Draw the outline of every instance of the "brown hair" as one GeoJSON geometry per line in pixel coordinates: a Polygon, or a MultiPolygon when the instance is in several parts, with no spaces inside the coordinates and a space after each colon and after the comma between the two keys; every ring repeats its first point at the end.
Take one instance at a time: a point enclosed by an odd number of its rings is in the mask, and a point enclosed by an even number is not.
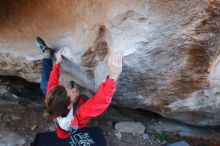
{"type": "Polygon", "coordinates": [[[48,103],[44,112],[44,117],[48,118],[46,119],[51,119],[55,118],[59,116],[65,117],[68,114],[69,110],[68,111],[67,107],[71,102],[70,103],[70,99],[67,95],[67,92],[65,88],[65,87],[59,85],[53,89],[52,90],[46,98],[48,99],[48,103]]]}

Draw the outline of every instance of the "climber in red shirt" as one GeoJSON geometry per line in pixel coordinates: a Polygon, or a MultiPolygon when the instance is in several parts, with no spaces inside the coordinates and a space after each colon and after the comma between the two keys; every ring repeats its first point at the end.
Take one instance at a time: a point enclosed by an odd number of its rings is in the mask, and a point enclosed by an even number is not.
{"type": "Polygon", "coordinates": [[[46,117],[49,119],[55,119],[57,136],[60,138],[67,138],[70,134],[75,132],[79,128],[84,127],[91,118],[96,117],[102,114],[108,107],[110,103],[116,87],[116,82],[122,70],[122,55],[119,53],[114,53],[109,55],[108,60],[109,76],[107,76],[105,81],[99,87],[95,95],[91,97],[86,101],[79,97],[79,91],[78,86],[73,80],[71,83],[71,87],[66,87],[59,85],[59,77],[60,73],[59,71],[60,65],[59,65],[62,60],[62,53],[60,50],[56,55],[56,62],[52,66],[52,59],[55,53],[52,49],[48,48],[44,41],[41,38],[37,37],[37,44],[44,54],[44,57],[42,61],[41,86],[42,93],[46,96],[45,100],[46,108],[44,115],[46,117]]]}

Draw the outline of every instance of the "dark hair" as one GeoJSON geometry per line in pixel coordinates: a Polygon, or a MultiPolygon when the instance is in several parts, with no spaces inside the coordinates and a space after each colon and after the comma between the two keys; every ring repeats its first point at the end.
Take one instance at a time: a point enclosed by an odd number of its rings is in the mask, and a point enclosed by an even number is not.
{"type": "Polygon", "coordinates": [[[55,118],[59,116],[65,117],[68,114],[69,110],[67,108],[70,103],[70,99],[67,95],[67,91],[66,91],[65,87],[59,85],[53,89],[52,90],[46,98],[48,99],[48,103],[44,112],[44,117],[48,118],[46,119],[51,119],[55,118]]]}

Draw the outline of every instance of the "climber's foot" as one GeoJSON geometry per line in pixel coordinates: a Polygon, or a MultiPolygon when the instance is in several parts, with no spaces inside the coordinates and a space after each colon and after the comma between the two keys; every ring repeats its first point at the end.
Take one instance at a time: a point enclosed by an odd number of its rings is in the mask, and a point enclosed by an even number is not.
{"type": "Polygon", "coordinates": [[[38,37],[36,39],[36,43],[39,48],[40,48],[43,53],[46,52],[46,51],[48,48],[46,44],[42,38],[38,37]]]}
{"type": "Polygon", "coordinates": [[[36,43],[39,48],[40,48],[44,55],[44,58],[48,58],[53,59],[54,57],[54,50],[53,50],[47,46],[43,39],[39,37],[36,38],[36,43]]]}

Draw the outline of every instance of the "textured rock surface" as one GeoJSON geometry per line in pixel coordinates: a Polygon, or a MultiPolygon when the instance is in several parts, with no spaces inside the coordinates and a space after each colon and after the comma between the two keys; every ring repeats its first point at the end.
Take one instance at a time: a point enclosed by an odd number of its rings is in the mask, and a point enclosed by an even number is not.
{"type": "Polygon", "coordinates": [[[115,124],[115,127],[116,131],[128,133],[139,134],[143,134],[145,130],[145,127],[142,123],[138,122],[128,121],[124,121],[126,122],[120,122],[115,124]]]}
{"type": "Polygon", "coordinates": [[[166,132],[171,133],[174,135],[178,135],[182,137],[188,138],[187,142],[189,142],[188,140],[193,137],[193,138],[198,139],[194,141],[198,144],[193,144],[196,145],[201,145],[198,143],[202,143],[203,140],[206,140],[210,142],[211,143],[206,145],[211,146],[219,145],[220,139],[219,141],[220,135],[220,134],[217,128],[200,127],[192,126],[169,120],[163,119],[160,120],[162,121],[158,121],[149,126],[152,127],[149,129],[154,130],[155,130],[159,133],[161,133],[166,132]]]}
{"type": "Polygon", "coordinates": [[[76,80],[83,86],[94,91],[107,74],[106,69],[106,57],[110,51],[124,51],[123,72],[118,83],[117,91],[113,102],[126,107],[147,109],[158,113],[166,117],[179,120],[190,124],[199,125],[220,125],[220,101],[219,52],[220,4],[220,0],[135,0],[119,0],[104,1],[97,0],[83,1],[71,0],[67,1],[55,0],[32,0],[14,1],[0,0],[0,74],[5,75],[18,75],[30,81],[39,82],[40,76],[40,64],[39,57],[40,53],[34,43],[35,36],[43,36],[50,46],[57,49],[62,48],[65,50],[65,59],[62,65],[62,72],[61,81],[63,85],[71,78],[76,80]]]}

